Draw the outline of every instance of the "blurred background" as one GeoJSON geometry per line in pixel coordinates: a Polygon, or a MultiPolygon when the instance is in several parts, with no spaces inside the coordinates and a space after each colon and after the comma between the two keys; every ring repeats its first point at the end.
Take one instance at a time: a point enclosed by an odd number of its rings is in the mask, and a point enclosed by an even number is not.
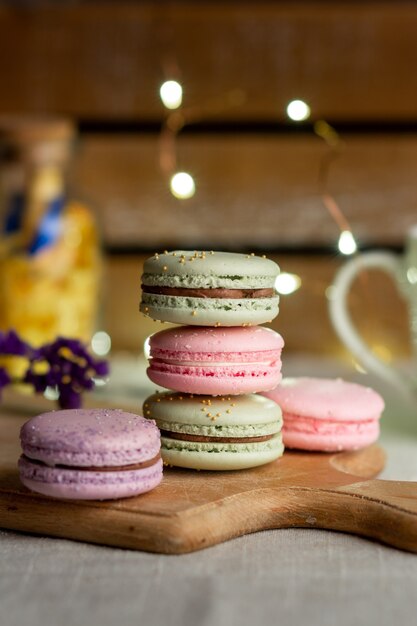
{"type": "MultiPolygon", "coordinates": [[[[148,335],[162,327],[138,314],[142,261],[154,252],[166,249],[217,249],[265,254],[278,262],[284,274],[277,286],[282,295],[281,313],[272,326],[285,337],[287,358],[304,358],[304,370],[313,374],[317,357],[339,363],[348,374],[360,376],[361,368],[337,337],[329,321],[328,306],[335,271],[356,251],[384,248],[401,254],[407,230],[417,221],[416,165],[417,161],[417,6],[414,2],[264,1],[259,2],[71,1],[0,3],[0,118],[1,170],[0,329],[15,328],[36,344],[64,333],[91,341],[97,354],[136,359],[148,335]]],[[[389,363],[404,359],[411,353],[406,305],[392,280],[380,272],[370,272],[354,284],[349,305],[355,323],[376,354],[389,363]]]]}

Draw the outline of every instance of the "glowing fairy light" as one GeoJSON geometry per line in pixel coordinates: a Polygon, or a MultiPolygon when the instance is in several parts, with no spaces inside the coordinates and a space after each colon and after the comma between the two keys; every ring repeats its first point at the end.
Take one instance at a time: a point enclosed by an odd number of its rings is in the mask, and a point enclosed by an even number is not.
{"type": "Polygon", "coordinates": [[[91,342],[91,346],[94,353],[100,356],[104,356],[108,354],[111,348],[111,338],[107,332],[103,331],[97,331],[93,336],[91,342]]]}
{"type": "Polygon", "coordinates": [[[49,386],[45,389],[44,394],[43,394],[45,398],[49,400],[54,401],[58,400],[60,394],[58,389],[55,385],[54,387],[49,386]]]}
{"type": "Polygon", "coordinates": [[[170,184],[171,193],[177,198],[182,199],[187,199],[192,197],[195,193],[195,184],[194,180],[191,175],[185,172],[179,172],[174,175],[171,179],[170,184]]]}
{"type": "Polygon", "coordinates": [[[302,283],[301,278],[297,275],[283,272],[279,274],[275,282],[275,287],[278,292],[283,295],[288,295],[292,293],[299,289],[302,283]]]}
{"type": "Polygon", "coordinates": [[[338,247],[340,252],[345,255],[350,255],[354,254],[357,250],[357,245],[355,240],[351,232],[352,231],[345,230],[341,232],[338,243],[338,247]]]}
{"type": "Polygon", "coordinates": [[[409,283],[414,285],[417,284],[417,267],[411,266],[407,271],[407,279],[409,283]]]}
{"type": "Polygon", "coordinates": [[[163,103],[165,107],[172,110],[180,107],[182,103],[182,99],[183,91],[182,86],[176,81],[170,80],[163,83],[160,88],[160,96],[163,103]]]}
{"type": "Polygon", "coordinates": [[[311,110],[308,104],[302,100],[296,99],[298,100],[293,100],[288,103],[286,111],[289,118],[294,121],[303,121],[309,118],[311,113],[311,110]]]}

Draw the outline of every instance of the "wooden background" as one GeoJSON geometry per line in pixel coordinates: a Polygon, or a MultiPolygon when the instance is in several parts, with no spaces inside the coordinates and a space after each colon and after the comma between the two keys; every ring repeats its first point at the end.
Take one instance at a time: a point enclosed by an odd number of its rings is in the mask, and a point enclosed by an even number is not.
{"type": "MultiPolygon", "coordinates": [[[[327,319],[325,291],[342,260],[337,255],[338,229],[323,206],[319,186],[319,167],[329,148],[313,132],[312,123],[290,124],[285,115],[286,104],[293,98],[304,98],[312,107],[312,121],[324,119],[338,128],[345,147],[331,168],[328,187],[345,213],[360,246],[401,248],[406,229],[417,221],[416,167],[417,163],[417,4],[413,2],[309,2],[63,2],[45,5],[35,2],[22,6],[9,2],[0,6],[0,113],[61,114],[71,116],[79,125],[81,133],[71,178],[75,194],[89,201],[98,215],[108,256],[103,321],[118,348],[137,349],[149,328],[137,312],[139,277],[144,251],[180,245],[264,251],[274,256],[287,271],[296,271],[304,282],[299,292],[284,298],[278,325],[287,342],[287,349],[343,353],[327,319]],[[159,130],[165,114],[157,92],[162,81],[173,76],[184,86],[184,105],[196,112],[194,123],[177,139],[179,167],[193,174],[198,189],[194,198],[183,202],[172,198],[158,164],[159,130]]],[[[379,276],[354,290],[352,306],[365,334],[376,345],[386,345],[395,354],[403,353],[409,343],[404,306],[388,281],[379,276]]]]}

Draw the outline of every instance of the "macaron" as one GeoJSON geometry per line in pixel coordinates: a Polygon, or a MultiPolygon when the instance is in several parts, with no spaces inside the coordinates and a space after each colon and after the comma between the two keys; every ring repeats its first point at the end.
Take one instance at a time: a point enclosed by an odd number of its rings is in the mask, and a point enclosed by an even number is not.
{"type": "Polygon", "coordinates": [[[276,401],[283,411],[283,439],[286,447],[314,451],[335,451],[360,449],[375,442],[379,435],[379,420],[384,407],[384,402],[381,396],[371,388],[337,379],[301,378],[284,378],[279,386],[272,391],[266,392],[265,396],[276,401]]]}
{"type": "Polygon", "coordinates": [[[248,324],[256,325],[270,321],[278,315],[279,298],[274,286],[279,272],[278,264],[260,256],[221,252],[189,251],[176,250],[157,254],[145,261],[142,279],[142,296],[140,310],[153,319],[180,324],[204,326],[238,326],[248,324]]]}
{"type": "Polygon", "coordinates": [[[145,401],[143,409],[145,416],[154,419],[161,432],[161,452],[164,462],[169,465],[200,470],[236,470],[258,466],[274,461],[282,455],[283,451],[281,432],[282,421],[281,410],[275,402],[256,394],[218,397],[185,395],[166,392],[152,395],[145,401]]]}
{"type": "Polygon", "coordinates": [[[118,410],[95,409],[91,410],[75,409],[44,413],[27,421],[21,429],[21,444],[23,453],[18,462],[21,482],[31,490],[53,497],[85,500],[96,499],[100,500],[130,497],[149,491],[158,485],[162,478],[162,461],[160,457],[160,435],[155,423],[137,415],[118,410]]]}
{"type": "Polygon", "coordinates": [[[149,339],[150,364],[147,372],[148,376],[153,382],[166,388],[187,393],[219,395],[226,394],[243,394],[272,389],[281,381],[281,353],[284,343],[283,339],[276,331],[263,327],[231,327],[225,328],[182,326],[164,330],[153,335],[149,339]]]}

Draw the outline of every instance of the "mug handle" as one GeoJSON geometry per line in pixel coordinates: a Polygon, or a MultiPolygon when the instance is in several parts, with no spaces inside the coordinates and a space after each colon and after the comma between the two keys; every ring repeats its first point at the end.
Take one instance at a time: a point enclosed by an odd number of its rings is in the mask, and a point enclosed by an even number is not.
{"type": "Polygon", "coordinates": [[[350,289],[354,280],[362,270],[371,268],[385,270],[394,280],[398,284],[401,271],[401,263],[398,257],[394,254],[382,251],[376,251],[362,254],[346,262],[336,274],[334,280],[334,290],[329,301],[329,312],[331,321],[335,330],[342,341],[363,366],[391,385],[396,387],[404,396],[411,397],[412,393],[411,380],[408,384],[404,374],[389,366],[376,356],[360,336],[355,327],[348,312],[347,300],[350,289]]]}

